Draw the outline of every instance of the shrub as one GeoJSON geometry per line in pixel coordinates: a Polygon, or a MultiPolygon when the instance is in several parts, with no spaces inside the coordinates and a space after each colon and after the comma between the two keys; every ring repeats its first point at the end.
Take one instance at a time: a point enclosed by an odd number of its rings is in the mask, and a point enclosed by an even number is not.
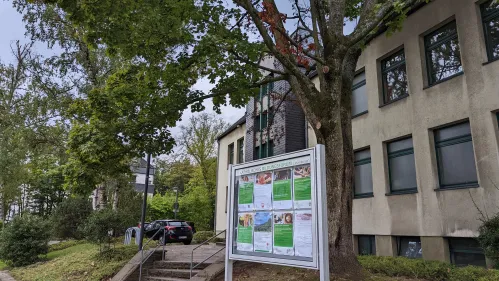
{"type": "Polygon", "coordinates": [[[53,213],[50,220],[52,225],[53,233],[54,237],[62,239],[82,239],[83,237],[80,226],[84,223],[92,212],[92,206],[90,201],[86,198],[67,198],[59,204],[53,213]]]}
{"type": "Polygon", "coordinates": [[[88,218],[81,230],[88,241],[98,244],[110,245],[112,241],[112,237],[115,232],[119,232],[123,227],[123,223],[118,212],[111,209],[103,209],[105,210],[96,211],[91,214],[88,218]]]}
{"type": "Polygon", "coordinates": [[[197,231],[193,236],[193,242],[196,243],[201,243],[205,241],[215,235],[213,231],[197,231]]]}
{"type": "Polygon", "coordinates": [[[488,270],[484,268],[472,266],[462,267],[457,267],[448,263],[437,261],[431,261],[419,259],[410,259],[402,257],[389,257],[367,256],[359,256],[358,259],[362,266],[371,273],[380,274],[391,277],[399,277],[418,278],[426,280],[439,281],[445,280],[452,281],[478,281],[495,280],[499,281],[499,270],[488,270]]]}
{"type": "Polygon", "coordinates": [[[48,224],[40,218],[29,214],[21,216],[15,217],[11,223],[5,225],[5,227],[0,234],[0,258],[13,266],[22,266],[31,264],[36,262],[39,260],[39,256],[47,253],[48,249],[48,243],[50,236],[50,231],[48,228],[48,224]]]}
{"type": "Polygon", "coordinates": [[[496,265],[499,265],[499,214],[492,218],[483,222],[483,223],[479,229],[480,234],[478,238],[479,243],[483,249],[486,256],[492,260],[496,265]]]}

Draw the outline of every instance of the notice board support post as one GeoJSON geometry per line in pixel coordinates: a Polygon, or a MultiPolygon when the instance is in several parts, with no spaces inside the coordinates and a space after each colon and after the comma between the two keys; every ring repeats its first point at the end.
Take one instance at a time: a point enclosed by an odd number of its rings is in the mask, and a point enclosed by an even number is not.
{"type": "MultiPolygon", "coordinates": [[[[318,219],[319,229],[319,261],[320,277],[320,281],[330,281],[329,264],[329,254],[328,231],[327,208],[326,183],[326,176],[325,169],[316,169],[317,175],[317,202],[321,202],[318,205],[319,221],[318,219]]],[[[318,145],[315,147],[316,153],[316,165],[320,167],[325,167],[325,145],[318,145]]]]}
{"type": "MultiPolygon", "coordinates": [[[[231,219],[232,215],[231,217],[232,212],[230,210],[227,214],[227,226],[228,228],[226,232],[226,247],[225,252],[226,250],[225,259],[225,281],[232,281],[233,271],[233,262],[234,261],[229,258],[231,251],[232,247],[230,246],[232,245],[231,241],[227,241],[229,238],[232,239],[232,235],[229,235],[229,232],[232,225],[231,219]]],[[[232,171],[232,164],[230,164],[228,170],[229,171],[228,175],[228,179],[229,187],[227,190],[228,193],[226,199],[227,197],[228,202],[225,204],[229,204],[231,207],[233,203],[232,199],[233,195],[233,191],[231,187],[232,171]]]]}

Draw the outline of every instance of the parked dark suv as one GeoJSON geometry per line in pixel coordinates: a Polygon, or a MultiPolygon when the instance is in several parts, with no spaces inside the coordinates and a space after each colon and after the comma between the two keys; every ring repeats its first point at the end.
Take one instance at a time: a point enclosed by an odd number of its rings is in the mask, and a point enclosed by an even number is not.
{"type": "Polygon", "coordinates": [[[149,238],[153,237],[155,233],[156,235],[152,240],[159,240],[161,244],[169,243],[181,242],[188,246],[191,243],[193,235],[192,227],[184,221],[180,220],[157,220],[150,223],[146,226],[145,231],[145,236],[149,238]],[[167,241],[163,241],[163,237],[165,237],[167,241]],[[162,230],[157,234],[158,230],[162,230]],[[166,231],[166,235],[162,234],[166,231]]]}

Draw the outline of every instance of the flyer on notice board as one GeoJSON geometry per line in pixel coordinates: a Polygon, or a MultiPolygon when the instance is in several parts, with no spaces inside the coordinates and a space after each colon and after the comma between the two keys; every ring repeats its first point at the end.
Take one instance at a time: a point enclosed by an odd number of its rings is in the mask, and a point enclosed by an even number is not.
{"type": "Polygon", "coordinates": [[[285,169],[274,172],[273,192],[273,209],[292,209],[292,196],[291,181],[291,177],[292,169],[285,169]]]}
{"type": "Polygon", "coordinates": [[[293,212],[274,212],[274,223],[273,240],[274,244],[273,251],[274,254],[285,255],[294,255],[294,251],[293,232],[293,212]]]}
{"type": "Polygon", "coordinates": [[[256,181],[254,187],[254,203],[255,209],[260,210],[268,210],[272,208],[272,172],[264,172],[262,173],[258,173],[256,177],[256,181]]]}
{"type": "Polygon", "coordinates": [[[259,252],[272,253],[272,212],[255,212],[254,235],[254,251],[259,252]]]}
{"type": "Polygon", "coordinates": [[[252,213],[242,213],[238,215],[237,238],[237,250],[244,251],[253,251],[253,234],[254,218],[252,213]]]}
{"type": "Polygon", "coordinates": [[[255,176],[253,175],[245,175],[237,178],[238,182],[239,189],[238,192],[238,210],[241,211],[252,211],[253,209],[253,202],[254,182],[255,176]]]}
{"type": "Polygon", "coordinates": [[[294,230],[295,252],[295,256],[312,257],[313,249],[313,242],[312,219],[312,212],[309,210],[305,210],[301,211],[295,211],[295,218],[294,222],[295,226],[294,230]]]}
{"type": "Polygon", "coordinates": [[[307,208],[311,208],[311,197],[312,193],[311,186],[311,168],[309,164],[304,166],[294,167],[294,209],[307,208]]]}

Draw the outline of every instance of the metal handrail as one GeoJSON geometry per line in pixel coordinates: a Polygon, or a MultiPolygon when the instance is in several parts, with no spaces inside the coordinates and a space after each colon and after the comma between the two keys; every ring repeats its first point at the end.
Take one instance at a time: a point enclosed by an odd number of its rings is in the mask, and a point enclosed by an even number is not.
{"type": "MultiPolygon", "coordinates": [[[[150,258],[152,254],[156,252],[157,249],[161,246],[163,246],[162,255],[162,260],[164,260],[165,256],[166,235],[166,233],[165,229],[161,228],[160,227],[156,233],[143,244],[141,251],[141,259],[139,273],[139,281],[141,281],[142,277],[142,273],[143,263],[150,258]],[[144,259],[144,249],[156,236],[161,231],[163,231],[163,243],[156,246],[153,251],[151,251],[144,259]]],[[[138,234],[142,237],[141,233],[138,234]]],[[[142,232],[142,227],[141,230],[142,232]]]]}
{"type": "Polygon", "coordinates": [[[206,261],[220,252],[225,249],[225,246],[223,247],[219,250],[202,261],[198,263],[195,265],[193,265],[193,255],[195,250],[204,245],[208,243],[212,240],[220,235],[220,234],[225,233],[226,233],[226,230],[224,230],[213,236],[200,244],[192,250],[191,255],[190,275],[190,278],[192,278],[192,274],[194,269],[206,261]]]}

